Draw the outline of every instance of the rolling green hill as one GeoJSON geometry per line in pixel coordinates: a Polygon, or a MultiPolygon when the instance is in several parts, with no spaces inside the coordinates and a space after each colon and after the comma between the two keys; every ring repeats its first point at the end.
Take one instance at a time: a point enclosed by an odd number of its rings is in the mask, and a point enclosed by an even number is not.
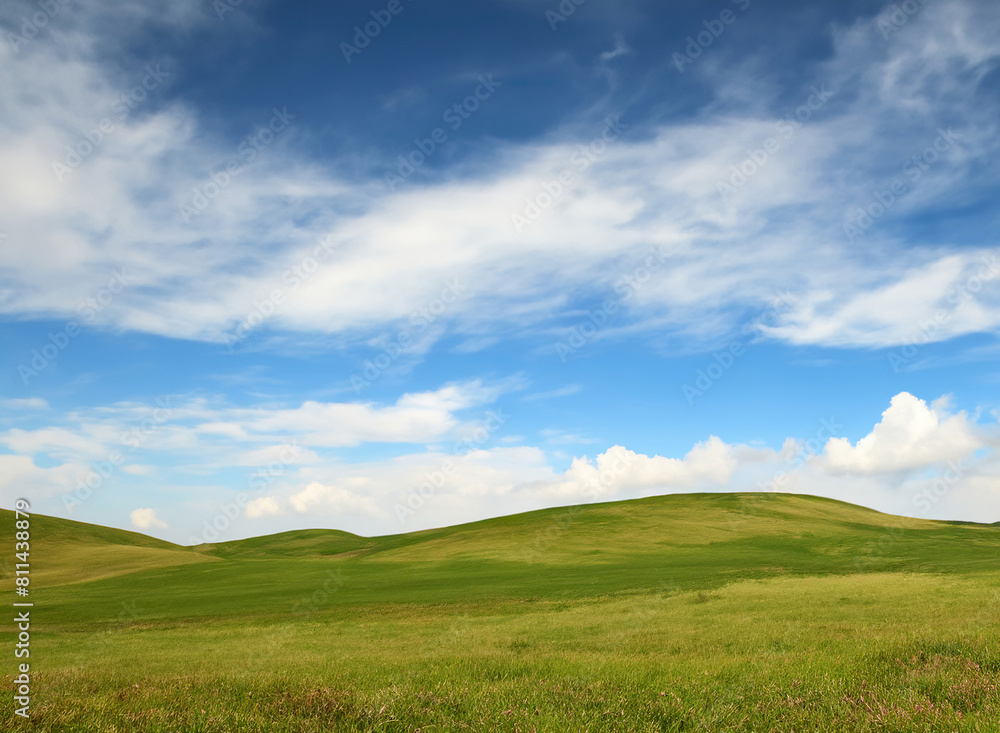
{"type": "MultiPolygon", "coordinates": [[[[200,556],[183,547],[138,533],[42,515],[31,515],[31,578],[40,587],[50,587],[127,574],[148,569],[206,562],[215,559],[208,556],[200,556]]],[[[0,509],[1,536],[5,547],[14,548],[14,512],[0,509]]],[[[12,557],[6,555],[3,562],[3,576],[5,580],[13,575],[12,557]]],[[[10,591],[9,583],[5,583],[4,590],[10,591]]]]}
{"type": "Polygon", "coordinates": [[[741,540],[786,539],[837,545],[873,536],[877,539],[909,530],[920,531],[921,536],[961,537],[965,541],[989,543],[999,536],[991,526],[901,518],[831,499],[786,494],[686,494],[543,510],[438,529],[368,539],[333,530],[306,530],[206,546],[203,551],[218,557],[271,557],[314,554],[320,556],[351,552],[383,561],[508,560],[570,564],[610,561],[613,557],[665,552],[672,548],[700,546],[741,540]]]}
{"type": "MultiPolygon", "coordinates": [[[[809,496],[749,493],[676,495],[531,512],[440,529],[369,538],[334,530],[305,530],[195,547],[176,546],[138,534],[36,515],[32,519],[33,652],[41,672],[35,730],[166,731],[665,730],[989,730],[1000,711],[1000,526],[899,518],[837,501],[809,496]]],[[[0,537],[12,548],[13,513],[2,512],[0,537]]]]}
{"type": "MultiPolygon", "coordinates": [[[[148,620],[253,614],[263,617],[282,614],[274,603],[275,594],[306,597],[332,570],[355,579],[339,590],[333,605],[491,601],[510,599],[559,599],[623,594],[661,588],[708,589],[743,579],[883,571],[954,572],[988,571],[1000,567],[1000,527],[900,518],[830,499],[786,494],[689,494],[543,510],[440,529],[370,538],[335,530],[304,530],[211,545],[182,547],[134,533],[43,516],[33,517],[33,579],[40,592],[53,595],[46,609],[53,623],[100,623],[123,593],[146,599],[141,617],[148,620]]],[[[3,512],[4,540],[13,543],[11,512],[3,512]]]]}
{"type": "MultiPolygon", "coordinates": [[[[1000,527],[902,518],[830,499],[786,494],[688,494],[542,510],[440,529],[369,538],[335,530],[304,530],[187,548],[135,533],[51,517],[33,516],[34,579],[42,588],[112,577],[111,587],[143,587],[146,582],[169,585],[212,577],[216,602],[193,605],[192,614],[229,612],[221,580],[251,574],[266,584],[275,568],[288,588],[308,587],[329,562],[358,573],[379,593],[378,601],[412,600],[426,589],[420,579],[445,573],[456,577],[455,597],[510,595],[514,597],[581,592],[588,595],[595,585],[608,593],[653,587],[668,580],[682,587],[714,587],[735,578],[889,570],[949,571],[996,568],[1000,554],[1000,527]],[[477,575],[490,580],[489,584],[474,582],[477,575]]],[[[13,513],[2,509],[0,538],[13,543],[13,513]]],[[[241,593],[233,599],[234,608],[253,601],[241,593]]],[[[266,610],[267,597],[262,595],[260,611],[266,610]]]]}

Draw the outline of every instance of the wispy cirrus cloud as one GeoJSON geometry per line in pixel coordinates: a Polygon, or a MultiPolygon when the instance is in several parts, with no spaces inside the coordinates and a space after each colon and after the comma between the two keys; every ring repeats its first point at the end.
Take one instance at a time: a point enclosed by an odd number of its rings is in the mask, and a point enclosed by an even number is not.
{"type": "MultiPolygon", "coordinates": [[[[78,305],[113,267],[127,267],[137,285],[99,317],[98,324],[182,338],[221,341],[262,297],[281,287],[288,297],[267,323],[269,330],[364,336],[404,321],[449,278],[460,277],[471,289],[441,323],[454,333],[473,332],[490,323],[496,337],[523,337],[552,326],[551,314],[577,307],[578,294],[613,293],[617,277],[654,246],[669,260],[665,272],[626,300],[624,329],[708,340],[737,325],[739,314],[764,302],[776,288],[794,287],[802,303],[766,334],[772,340],[838,346],[883,346],[902,343],[912,326],[911,293],[930,286],[927,308],[995,246],[989,240],[954,252],[932,238],[903,245],[897,228],[928,201],[967,198],[985,178],[970,183],[971,162],[996,152],[995,101],[979,89],[1000,54],[995,17],[982,3],[955,1],[928,7],[888,41],[877,36],[877,17],[831,31],[835,54],[817,67],[818,83],[828,85],[833,99],[797,128],[785,118],[784,101],[763,93],[725,112],[635,129],[579,172],[576,182],[520,237],[510,219],[553,173],[572,163],[580,135],[567,129],[543,142],[505,146],[486,168],[469,168],[455,178],[387,195],[373,182],[348,180],[312,161],[296,145],[294,131],[275,141],[244,175],[236,176],[191,226],[178,215],[179,204],[237,154],[228,143],[205,132],[197,110],[179,103],[163,104],[124,120],[63,185],[53,185],[52,162],[79,134],[79,121],[91,118],[129,84],[88,48],[102,29],[79,21],[14,53],[1,47],[5,102],[0,160],[9,172],[0,210],[11,234],[0,293],[0,311],[20,318],[45,314],[73,317],[78,305]],[[865,235],[874,246],[859,253],[842,232],[859,207],[945,126],[953,130],[958,145],[928,168],[891,213],[865,235]],[[717,184],[769,138],[789,133],[796,134],[730,202],[721,200],[717,184]],[[293,289],[285,276],[322,241],[337,243],[327,262],[293,289]],[[864,313],[878,306],[875,328],[864,313]]],[[[995,286],[990,282],[973,308],[937,332],[935,340],[994,329],[1000,320],[995,286]]],[[[705,64],[698,73],[721,90],[733,83],[705,64]]],[[[249,133],[266,123],[269,109],[245,123],[249,133]]],[[[200,23],[190,7],[178,17],[200,23]]]]}

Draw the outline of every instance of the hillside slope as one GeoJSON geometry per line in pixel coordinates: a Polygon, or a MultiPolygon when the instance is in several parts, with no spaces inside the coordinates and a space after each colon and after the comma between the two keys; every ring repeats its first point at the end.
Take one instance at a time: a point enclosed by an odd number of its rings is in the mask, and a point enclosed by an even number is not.
{"type": "Polygon", "coordinates": [[[948,536],[956,533],[973,543],[984,542],[989,546],[999,535],[996,526],[898,517],[833,499],[802,495],[767,493],[704,493],[657,496],[641,499],[554,508],[478,521],[444,528],[367,538],[336,530],[303,530],[197,547],[199,551],[216,557],[259,559],[295,556],[332,556],[348,553],[386,562],[414,561],[495,560],[577,564],[677,548],[753,539],[795,539],[822,543],[867,532],[882,539],[910,531],[948,536]]]}
{"type": "MultiPolygon", "coordinates": [[[[30,561],[32,582],[40,586],[49,587],[83,582],[157,568],[212,561],[217,558],[201,555],[183,547],[139,533],[54,517],[30,514],[30,561]]],[[[5,548],[14,548],[15,535],[14,512],[0,508],[0,540],[5,548]]],[[[13,573],[13,558],[6,552],[2,564],[2,576],[5,589],[13,573]]]]}
{"type": "Polygon", "coordinates": [[[545,510],[434,530],[370,538],[332,530],[305,530],[193,548],[179,547],[131,533],[41,517],[33,519],[33,592],[44,595],[48,627],[94,628],[134,606],[135,622],[158,624],[227,617],[268,622],[288,618],[289,613],[305,617],[392,613],[392,608],[470,604],[493,608],[624,596],[629,594],[718,588],[738,582],[785,577],[829,576],[876,572],[984,575],[1000,570],[1000,527],[899,518],[829,499],[782,494],[691,494],[545,510]]]}

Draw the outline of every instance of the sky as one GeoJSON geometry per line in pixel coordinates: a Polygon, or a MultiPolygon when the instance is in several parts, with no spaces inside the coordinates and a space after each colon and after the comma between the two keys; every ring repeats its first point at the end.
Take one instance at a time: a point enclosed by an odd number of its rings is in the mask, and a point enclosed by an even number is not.
{"type": "Polygon", "coordinates": [[[393,534],[548,507],[687,492],[776,491],[826,496],[905,516],[1000,522],[999,212],[1000,9],[993,0],[789,1],[514,0],[345,2],[17,0],[0,7],[0,499],[7,508],[22,496],[40,513],[140,531],[183,544],[220,541],[312,526],[370,535],[393,534]]]}

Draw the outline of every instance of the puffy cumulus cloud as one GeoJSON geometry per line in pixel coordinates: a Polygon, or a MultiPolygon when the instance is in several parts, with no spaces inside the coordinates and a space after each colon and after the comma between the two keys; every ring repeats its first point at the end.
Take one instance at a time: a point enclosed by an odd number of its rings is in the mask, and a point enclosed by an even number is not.
{"type": "MultiPolygon", "coordinates": [[[[336,515],[357,514],[376,516],[380,513],[378,505],[371,497],[356,493],[346,486],[332,485],[325,485],[318,482],[312,482],[303,489],[290,497],[289,502],[291,509],[299,513],[309,513],[316,512],[336,515]]],[[[363,478],[354,481],[362,487],[367,483],[363,478]]]]}
{"type": "Polygon", "coordinates": [[[246,509],[248,519],[297,513],[320,517],[337,517],[351,523],[343,528],[376,533],[445,525],[569,503],[702,489],[718,490],[727,484],[738,464],[735,448],[712,436],[680,458],[641,455],[616,445],[592,459],[576,458],[565,472],[555,472],[543,450],[529,446],[503,447],[469,451],[460,455],[437,453],[412,454],[384,463],[305,468],[301,473],[317,477],[306,484],[289,490],[284,497],[268,496],[255,501],[246,509]]]}
{"type": "Polygon", "coordinates": [[[304,465],[286,486],[250,506],[246,516],[261,519],[307,515],[359,534],[381,534],[440,526],[562,505],[636,498],[649,495],[703,491],[779,491],[826,496],[891,513],[932,518],[984,520],[984,515],[974,510],[978,496],[985,507],[1000,511],[1000,466],[989,427],[971,421],[964,412],[952,413],[944,397],[929,404],[907,392],[893,397],[877,426],[856,444],[839,436],[842,427],[826,419],[818,421],[816,435],[808,439],[788,437],[778,448],[730,443],[712,435],[680,457],[644,455],[617,444],[592,457],[576,456],[565,470],[556,470],[547,451],[531,446],[500,446],[453,455],[432,450],[374,463],[304,465]]]}
{"type": "Polygon", "coordinates": [[[484,516],[536,509],[537,499],[528,486],[534,482],[552,481],[556,475],[541,449],[525,446],[470,450],[460,454],[451,454],[433,450],[399,456],[386,461],[303,466],[294,476],[299,479],[281,492],[254,500],[246,509],[248,519],[303,514],[313,517],[340,518],[344,529],[364,533],[380,533],[473,520],[484,516]]]}
{"type": "Polygon", "coordinates": [[[963,411],[951,416],[945,412],[947,403],[943,401],[930,406],[924,401],[904,391],[892,398],[889,408],[882,413],[882,419],[869,434],[853,445],[844,437],[830,439],[825,446],[822,464],[832,471],[861,474],[904,471],[962,459],[985,445],[985,440],[963,411]]]}
{"type": "Polygon", "coordinates": [[[728,483],[738,464],[734,448],[712,435],[707,441],[698,444],[682,458],[641,455],[617,445],[598,455],[592,463],[586,456],[574,460],[562,479],[546,488],[544,493],[568,499],[595,498],[616,496],[630,490],[658,490],[695,489],[708,486],[722,486],[728,483]]]}
{"type": "Polygon", "coordinates": [[[282,512],[274,497],[268,496],[254,499],[246,506],[245,515],[248,519],[258,519],[271,516],[280,516],[282,512]]]}
{"type": "MultiPolygon", "coordinates": [[[[617,444],[593,456],[577,456],[567,466],[557,467],[560,454],[530,445],[501,444],[489,447],[477,439],[454,444],[461,453],[449,453],[432,444],[394,457],[349,462],[327,451],[302,449],[301,438],[317,431],[316,425],[301,426],[302,435],[290,434],[282,445],[258,426],[247,426],[238,442],[228,435],[200,435],[193,445],[160,439],[144,447],[146,462],[126,465],[102,490],[109,500],[132,480],[146,481],[154,462],[158,480],[169,482],[194,475],[225,475],[235,466],[256,467],[256,491],[242,504],[255,534],[299,527],[303,522],[371,535],[423,529],[556,506],[697,491],[782,491],[826,496],[893,513],[938,518],[995,521],[1000,515],[1000,472],[995,425],[979,423],[941,399],[928,403],[907,392],[894,396],[870,434],[853,443],[842,436],[842,427],[821,419],[813,438],[788,438],[778,447],[729,443],[713,435],[679,456],[646,455],[617,444]]],[[[0,455],[0,493],[10,501],[23,494],[27,485],[39,500],[72,490],[91,469],[83,460],[44,469],[27,455],[0,455]]],[[[174,413],[189,426],[204,421],[248,423],[270,412],[178,401],[174,413]]],[[[439,399],[436,391],[407,397],[405,409],[430,410],[472,404],[449,387],[439,399]]],[[[132,405],[100,412],[106,420],[117,419],[118,409],[133,418],[144,413],[132,405]]]]}
{"type": "MultiPolygon", "coordinates": [[[[286,296],[267,324],[286,331],[336,333],[361,340],[438,302],[450,281],[463,283],[463,295],[446,307],[435,325],[474,335],[491,328],[498,337],[544,331],[579,303],[612,290],[655,249],[659,276],[630,291],[623,308],[629,333],[683,334],[687,343],[711,339],[736,326],[738,315],[793,282],[802,289],[800,304],[767,333],[773,338],[799,343],[871,346],[903,343],[917,328],[913,318],[935,311],[982,253],[949,253],[932,242],[901,247],[888,221],[920,209],[930,197],[966,194],[972,162],[996,152],[996,99],[980,93],[980,85],[1000,54],[996,17],[987,4],[952,0],[928,5],[887,43],[873,18],[834,32],[834,57],[818,70],[836,98],[790,137],[778,110],[787,102],[745,73],[704,65],[699,73],[723,95],[743,85],[763,93],[728,96],[725,117],[709,115],[623,134],[529,225],[518,232],[511,219],[572,161],[580,143],[600,135],[603,128],[563,130],[544,143],[509,145],[494,158],[502,163],[387,195],[379,181],[345,181],[295,147],[295,132],[282,133],[249,171],[234,179],[194,223],[184,221],[177,209],[232,157],[233,141],[212,138],[191,106],[150,104],[127,117],[59,184],[51,166],[81,141],[79,120],[95,119],[138,80],[123,76],[116,54],[102,53],[107,15],[88,24],[93,2],[60,35],[51,27],[17,53],[0,43],[0,168],[0,218],[11,236],[5,246],[0,313],[76,317],[78,305],[106,282],[110,271],[124,266],[130,293],[99,314],[94,323],[182,338],[222,341],[253,312],[261,294],[281,288],[286,296]],[[859,251],[841,232],[865,198],[937,134],[930,110],[952,110],[957,142],[867,236],[874,244],[859,251]],[[718,184],[772,136],[782,146],[746,184],[724,201],[718,184]],[[324,263],[292,293],[281,274],[318,256],[324,263]],[[921,311],[910,307],[922,287],[921,311]]],[[[990,283],[970,306],[934,330],[933,341],[1000,325],[996,284],[990,283]]],[[[136,28],[161,16],[133,2],[125,15],[136,28]]],[[[195,3],[184,3],[176,24],[200,19],[195,3]]],[[[321,405],[309,405],[302,416],[322,421],[331,414],[321,405]]],[[[116,22],[107,26],[128,46],[129,30],[116,22]]],[[[983,192],[996,177],[974,183],[983,192]]],[[[333,433],[327,445],[349,439],[333,433]]]]}
{"type": "Polygon", "coordinates": [[[169,526],[157,517],[154,509],[150,508],[140,508],[130,512],[130,519],[133,526],[139,529],[165,529],[169,526]]]}

